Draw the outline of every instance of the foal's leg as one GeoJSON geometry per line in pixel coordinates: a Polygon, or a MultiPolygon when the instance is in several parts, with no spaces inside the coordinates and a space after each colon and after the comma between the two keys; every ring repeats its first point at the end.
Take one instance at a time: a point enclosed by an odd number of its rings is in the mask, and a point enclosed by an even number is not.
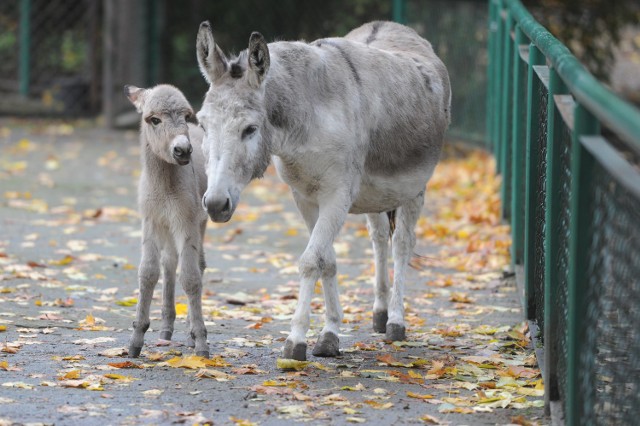
{"type": "Polygon", "coordinates": [[[160,338],[164,340],[171,340],[174,329],[174,325],[176,316],[175,303],[175,289],[176,271],[178,259],[177,253],[174,244],[165,244],[165,250],[163,251],[161,260],[162,264],[164,283],[163,287],[162,310],[162,322],[160,338]]]}
{"type": "Polygon", "coordinates": [[[373,328],[375,332],[381,333],[385,333],[388,319],[389,287],[388,254],[390,231],[389,220],[386,213],[375,213],[371,214],[367,214],[367,220],[368,228],[373,247],[375,259],[375,281],[373,313],[373,328]]]}
{"type": "Polygon", "coordinates": [[[201,242],[198,232],[191,232],[183,241],[179,241],[180,263],[181,269],[179,281],[187,296],[188,302],[188,318],[190,335],[195,341],[195,347],[196,355],[209,358],[209,348],[207,342],[207,331],[203,320],[201,299],[202,295],[202,275],[200,270],[201,248],[201,242]]]}
{"type": "Polygon", "coordinates": [[[311,231],[311,236],[307,247],[299,260],[299,267],[301,279],[298,302],[292,321],[292,330],[285,343],[284,352],[284,357],[299,360],[306,360],[306,336],[310,323],[310,304],[316,281],[322,277],[326,308],[326,323],[320,335],[313,355],[320,356],[338,356],[338,331],[342,316],[337,293],[336,266],[335,254],[332,245],[346,218],[350,201],[350,196],[338,191],[333,194],[331,199],[325,200],[317,211],[317,219],[312,227],[313,210],[309,203],[302,200],[294,194],[300,210],[311,231]]]}
{"type": "Polygon", "coordinates": [[[422,192],[418,196],[398,209],[396,215],[396,227],[393,236],[392,241],[394,264],[394,280],[389,307],[389,316],[386,328],[386,339],[393,341],[401,341],[406,339],[403,302],[404,294],[404,286],[406,271],[415,246],[415,226],[420,214],[424,201],[424,193],[422,192]]]}
{"type": "Polygon", "coordinates": [[[159,258],[160,256],[158,242],[155,236],[157,234],[148,221],[143,223],[142,248],[142,254],[138,272],[139,290],[139,299],[136,310],[136,319],[133,323],[133,332],[129,344],[129,357],[139,357],[144,341],[144,335],[150,325],[149,312],[155,286],[159,278],[160,271],[159,258]]]}

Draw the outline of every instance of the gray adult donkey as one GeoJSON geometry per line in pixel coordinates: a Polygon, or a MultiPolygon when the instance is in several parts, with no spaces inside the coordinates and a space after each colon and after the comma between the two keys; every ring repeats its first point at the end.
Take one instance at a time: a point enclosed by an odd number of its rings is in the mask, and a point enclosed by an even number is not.
{"type": "Polygon", "coordinates": [[[129,356],[138,357],[143,345],[144,335],[150,325],[149,312],[154,289],[159,278],[162,265],[164,281],[160,339],[171,340],[176,316],[175,305],[175,291],[176,271],[179,261],[181,270],[179,280],[188,298],[189,346],[195,346],[196,355],[209,357],[209,350],[201,306],[202,276],[205,267],[203,240],[208,217],[201,207],[201,199],[207,186],[201,144],[203,136],[202,131],[194,125],[197,121],[192,108],[180,90],[170,85],[159,85],[149,89],[143,89],[132,86],[125,86],[125,94],[142,115],[140,133],[142,171],[139,183],[138,197],[142,221],[142,254],[138,273],[140,293],[133,333],[129,345],[129,356]]]}
{"type": "Polygon", "coordinates": [[[339,328],[342,318],[336,280],[336,260],[333,243],[348,213],[366,213],[375,256],[375,299],[373,309],[373,328],[393,341],[406,339],[403,300],[405,273],[415,245],[415,225],[423,205],[425,187],[439,159],[445,131],[450,123],[450,86],[447,69],[435,54],[430,44],[410,28],[391,22],[372,22],[359,27],[342,38],[321,39],[309,44],[302,42],[276,42],[268,44],[258,32],[251,33],[248,49],[229,59],[215,43],[209,22],[202,22],[197,39],[197,55],[200,68],[210,86],[198,118],[205,131],[203,144],[209,185],[201,203],[215,222],[228,222],[236,208],[240,193],[249,181],[262,175],[272,156],[280,177],[291,187],[293,196],[311,234],[307,247],[299,260],[301,280],[298,303],[292,321],[292,328],[284,347],[284,357],[306,360],[306,336],[310,323],[310,304],[316,280],[322,279],[326,309],[325,323],[313,351],[314,356],[339,356],[339,328]],[[390,231],[392,243],[394,266],[393,286],[389,289],[387,261],[390,231]]]}

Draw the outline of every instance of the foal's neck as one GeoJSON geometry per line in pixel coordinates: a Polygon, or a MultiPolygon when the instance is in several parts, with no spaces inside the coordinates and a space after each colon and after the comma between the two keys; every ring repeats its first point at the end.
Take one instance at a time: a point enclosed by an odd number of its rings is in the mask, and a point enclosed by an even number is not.
{"type": "Polygon", "coordinates": [[[141,154],[142,172],[146,174],[148,178],[159,184],[171,182],[178,172],[180,166],[168,163],[157,156],[150,147],[149,143],[145,138],[141,138],[141,154]]]}

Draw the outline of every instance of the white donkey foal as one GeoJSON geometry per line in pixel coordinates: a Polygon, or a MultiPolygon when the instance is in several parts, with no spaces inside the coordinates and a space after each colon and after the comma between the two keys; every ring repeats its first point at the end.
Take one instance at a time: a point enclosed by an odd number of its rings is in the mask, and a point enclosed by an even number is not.
{"type": "Polygon", "coordinates": [[[181,269],[179,280],[188,298],[189,346],[195,345],[196,355],[209,357],[206,331],[201,309],[202,275],[205,267],[203,240],[208,217],[201,207],[201,199],[206,188],[206,178],[201,147],[203,131],[189,123],[197,123],[193,110],[183,94],[175,87],[168,85],[159,85],[149,89],[125,86],[125,93],[142,115],[140,140],[142,155],[142,172],[139,183],[139,205],[142,217],[142,254],[139,269],[139,287],[140,295],[129,350],[130,357],[138,357],[143,345],[144,335],[150,325],[149,312],[154,289],[159,277],[162,264],[164,281],[163,292],[161,339],[171,340],[176,316],[174,291],[178,261],[181,269]]]}
{"type": "Polygon", "coordinates": [[[385,332],[388,340],[405,340],[403,299],[405,274],[415,243],[415,225],[423,205],[425,186],[439,159],[445,131],[450,121],[450,87],[447,69],[435,54],[430,44],[410,28],[392,22],[373,22],[357,28],[343,38],[322,39],[309,44],[301,42],[275,42],[268,45],[258,32],[251,35],[248,48],[237,57],[228,59],[214,41],[209,22],[202,22],[197,41],[197,54],[200,68],[210,87],[198,117],[205,131],[203,147],[207,163],[208,188],[202,204],[214,221],[225,222],[233,215],[241,191],[251,179],[261,176],[273,155],[278,174],[292,189],[294,198],[311,234],[308,244],[299,261],[301,285],[291,331],[284,348],[284,357],[306,360],[306,336],[310,323],[310,304],[316,280],[322,279],[326,309],[325,324],[312,353],[317,356],[335,356],[339,354],[338,336],[342,313],[338,297],[335,253],[332,245],[348,213],[366,213],[376,259],[375,297],[373,325],[375,331],[385,332]],[[393,287],[389,288],[387,264],[389,232],[394,228],[392,244],[395,269],[393,287]]]}

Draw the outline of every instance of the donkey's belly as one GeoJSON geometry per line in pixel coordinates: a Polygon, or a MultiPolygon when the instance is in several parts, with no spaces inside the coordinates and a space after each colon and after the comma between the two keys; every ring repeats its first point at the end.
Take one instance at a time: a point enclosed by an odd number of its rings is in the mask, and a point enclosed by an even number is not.
{"type": "Polygon", "coordinates": [[[397,208],[418,196],[425,188],[427,182],[431,174],[426,175],[423,171],[422,173],[404,174],[398,175],[391,177],[371,176],[371,175],[363,177],[361,184],[359,193],[357,198],[348,212],[356,214],[386,212],[397,208]]]}

